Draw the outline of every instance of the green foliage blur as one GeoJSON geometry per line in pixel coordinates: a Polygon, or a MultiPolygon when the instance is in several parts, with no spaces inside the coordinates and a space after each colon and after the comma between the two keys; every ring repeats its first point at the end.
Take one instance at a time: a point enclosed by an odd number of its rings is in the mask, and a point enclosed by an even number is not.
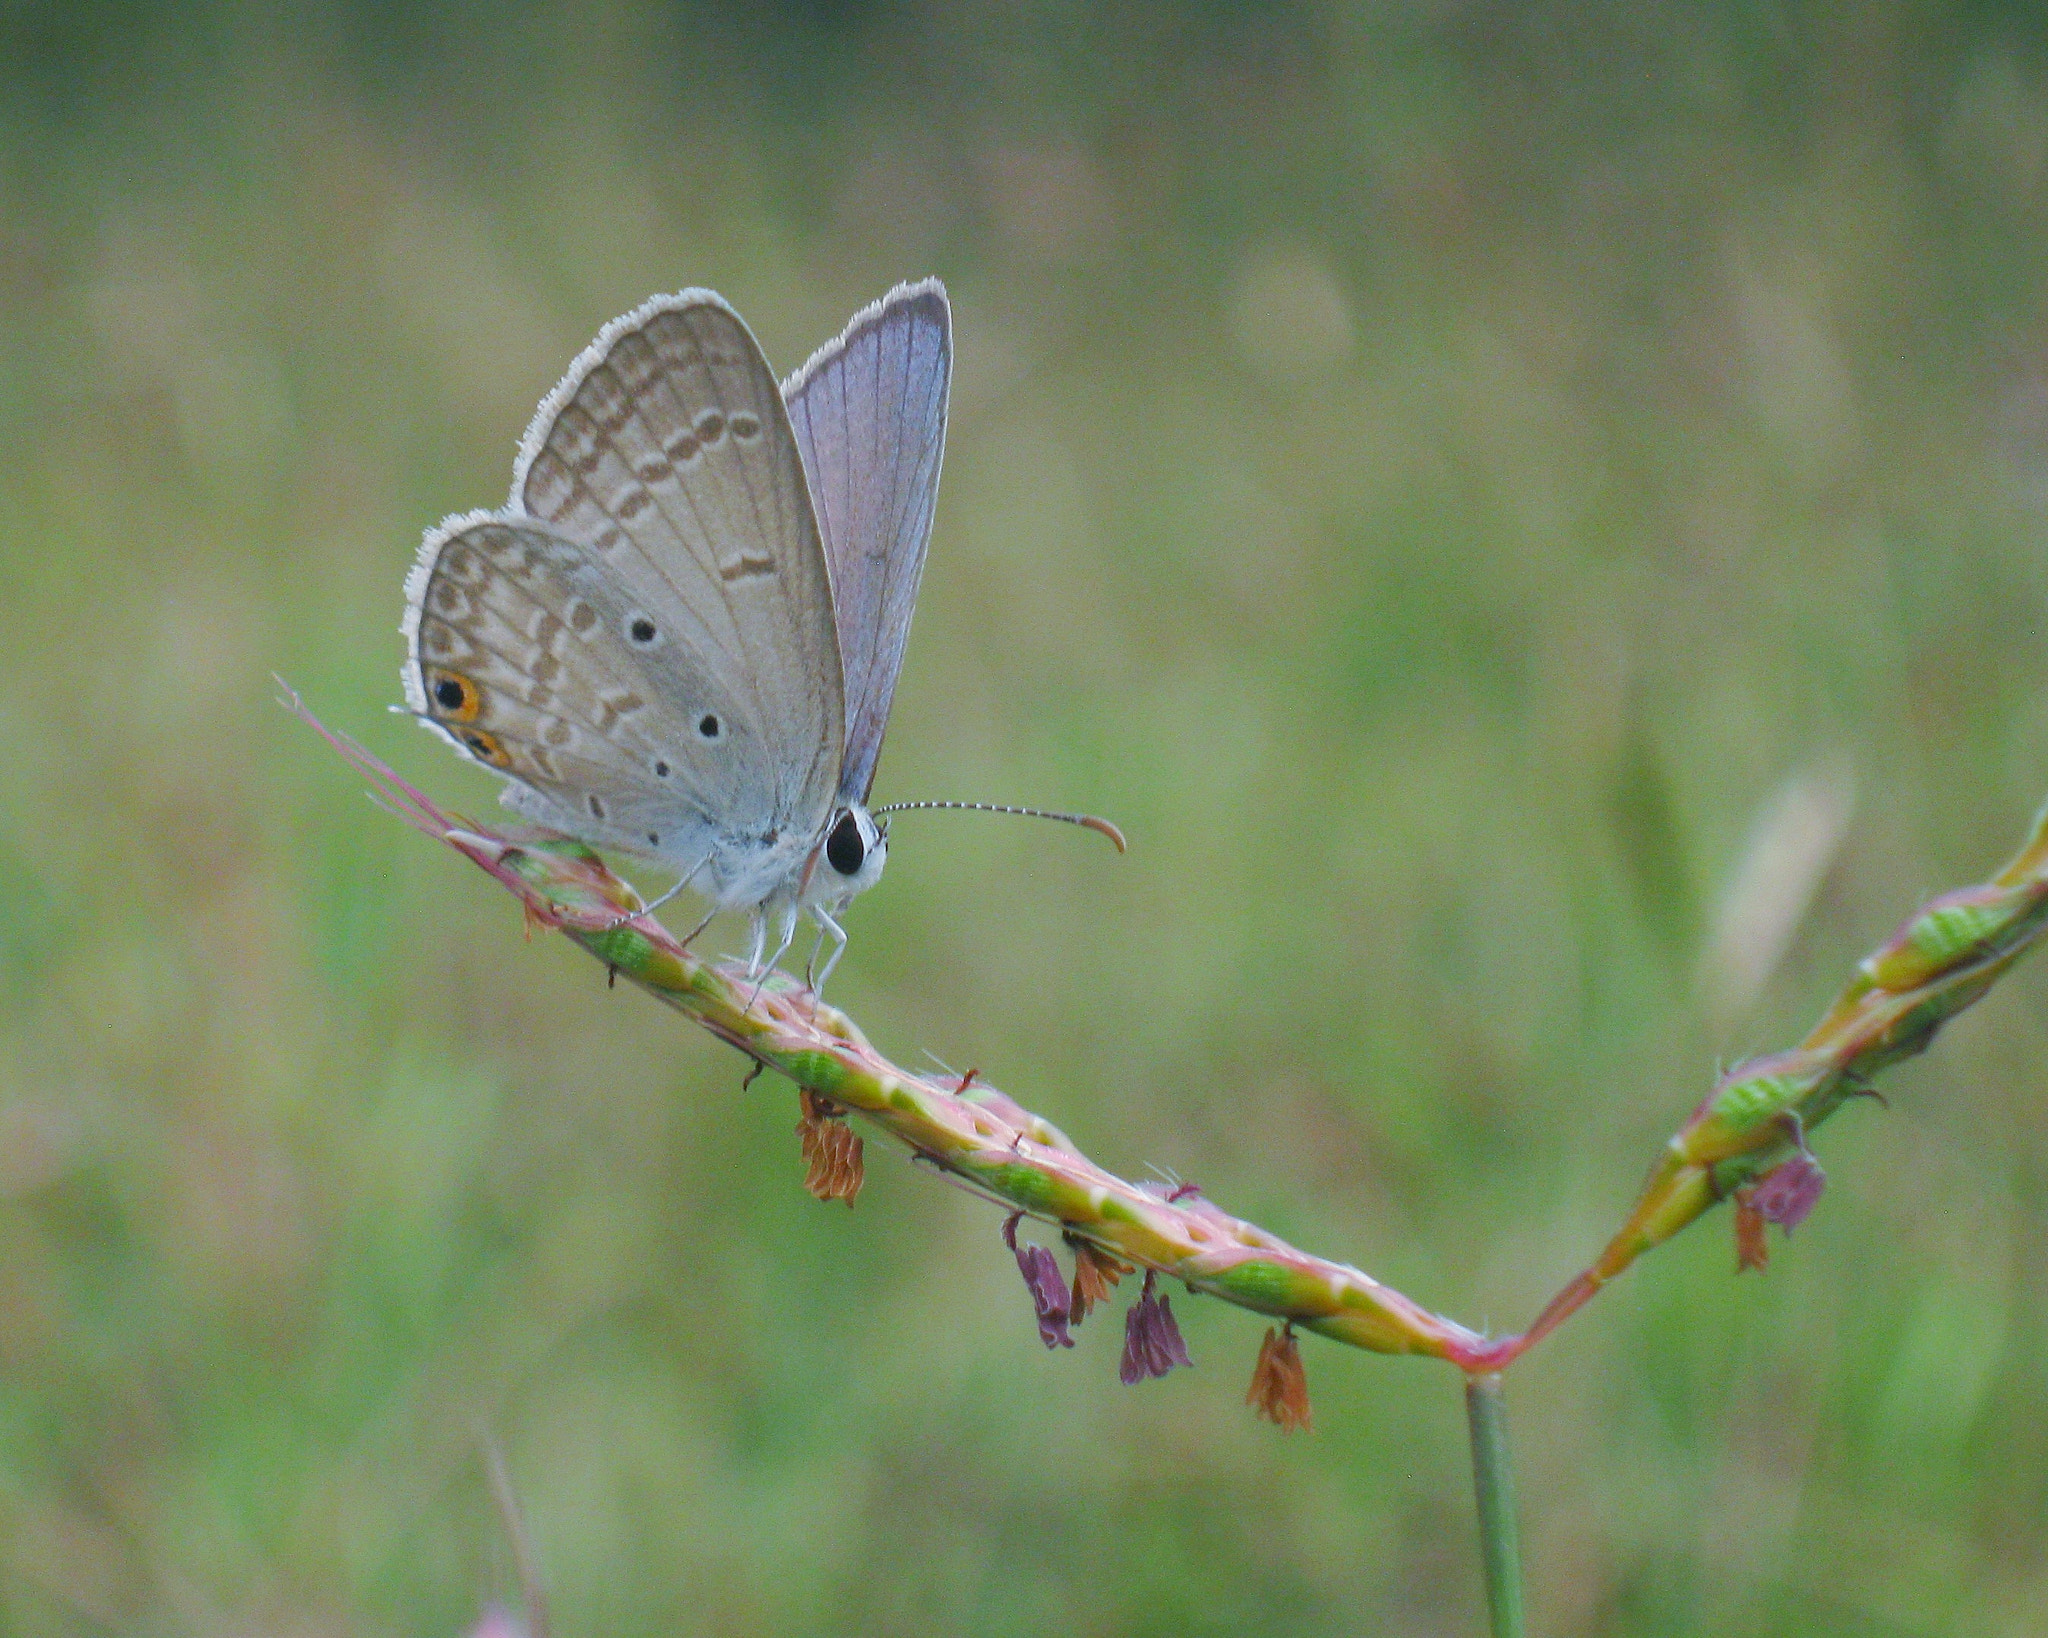
{"type": "MultiPolygon", "coordinates": [[[[487,810],[493,783],[396,717],[400,582],[423,527],[502,498],[531,407],[601,322],[659,289],[721,289],[787,369],[897,279],[938,272],[954,295],[959,373],[935,543],[879,791],[1096,809],[1134,845],[1002,820],[906,815],[833,990],[886,1052],[977,1068],[1123,1173],[1171,1175],[1470,1324],[1516,1329],[1594,1252],[1719,1062],[1792,1042],[1866,950],[1927,894],[1986,874],[2048,789],[2048,39],[2032,6],[903,0],[748,7],[0,3],[0,1630],[11,1635],[462,1634],[517,1585],[482,1451],[502,1447],[563,1638],[665,1634],[1465,1635],[1483,1629],[1457,1378],[1443,1367],[1306,1344],[1318,1431],[1285,1439],[1241,1405],[1261,1327],[1213,1300],[1177,1303],[1197,1368],[1125,1390],[1113,1311],[1046,1354],[993,1213],[877,1147],[855,1212],[802,1193],[791,1091],[549,937],[527,942],[502,892],[362,800],[359,781],[272,703],[272,671],[446,803],[487,810]]],[[[2029,968],[1818,1139],[1830,1193],[1765,1275],[1736,1278],[1725,1212],[1651,1257],[1510,1377],[1533,1612],[1543,1634],[2036,1634],[2048,1623],[2048,996],[2029,968]]]]}

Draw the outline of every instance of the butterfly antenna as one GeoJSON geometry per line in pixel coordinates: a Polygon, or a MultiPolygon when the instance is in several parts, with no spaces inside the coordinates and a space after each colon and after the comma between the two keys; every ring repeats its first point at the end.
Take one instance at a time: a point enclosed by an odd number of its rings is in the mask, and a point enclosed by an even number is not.
{"type": "Polygon", "coordinates": [[[918,801],[890,804],[872,809],[874,815],[881,816],[904,811],[929,810],[951,810],[995,813],[1047,819],[1072,824],[1092,830],[1107,837],[1121,854],[1126,851],[1126,840],[1121,830],[1112,822],[1099,816],[966,801],[918,801]]]}

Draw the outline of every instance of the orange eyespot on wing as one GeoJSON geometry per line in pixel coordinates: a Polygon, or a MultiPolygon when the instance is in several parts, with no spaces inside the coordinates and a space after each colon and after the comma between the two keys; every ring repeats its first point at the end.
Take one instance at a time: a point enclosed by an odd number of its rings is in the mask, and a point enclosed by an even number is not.
{"type": "Polygon", "coordinates": [[[513,758],[495,736],[483,730],[475,728],[463,728],[456,731],[459,739],[478,759],[495,768],[509,770],[513,764],[513,758]]]}
{"type": "Polygon", "coordinates": [[[425,677],[432,715],[441,720],[459,723],[471,723],[478,717],[482,708],[482,692],[471,679],[447,668],[425,667],[425,677]]]}

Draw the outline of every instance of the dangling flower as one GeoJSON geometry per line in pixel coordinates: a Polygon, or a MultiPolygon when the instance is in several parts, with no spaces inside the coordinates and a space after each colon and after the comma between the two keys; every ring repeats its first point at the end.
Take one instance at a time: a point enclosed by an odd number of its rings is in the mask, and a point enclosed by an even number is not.
{"type": "Polygon", "coordinates": [[[1769,1257],[1764,1225],[1773,1222],[1789,1235],[1811,1212],[1824,1192],[1826,1180],[1824,1172],[1802,1141],[1801,1148],[1762,1177],[1736,1191],[1735,1230],[1739,1271],[1765,1268],[1769,1257]]]}
{"type": "Polygon", "coordinates": [[[1166,1297],[1153,1295],[1157,1275],[1148,1269],[1140,1299],[1127,1313],[1125,1342],[1119,1369],[1120,1380],[1126,1385],[1167,1375],[1176,1366],[1192,1366],[1166,1297]]]}
{"type": "Polygon", "coordinates": [[[1789,1234],[1808,1216],[1823,1194],[1826,1182],[1825,1174],[1808,1150],[1803,1147],[1770,1171],[1748,1189],[1748,1201],[1765,1220],[1776,1224],[1789,1234]]]}
{"type": "Polygon", "coordinates": [[[1305,1371],[1291,1325],[1266,1331],[1246,1400],[1260,1416],[1276,1424],[1284,1432],[1312,1429],[1312,1418],[1305,1371]]]}
{"type": "Polygon", "coordinates": [[[1043,1246],[1018,1244],[1014,1231],[1023,1214],[1016,1212],[1005,1221],[1002,1231],[1004,1241],[1014,1254],[1026,1287],[1032,1298],[1041,1341],[1049,1349],[1074,1346],[1068,1331],[1069,1303],[1067,1287],[1053,1254],[1043,1246]]]}
{"type": "Polygon", "coordinates": [[[807,1165],[806,1189],[821,1201],[843,1200],[851,1207],[864,1182],[863,1140],[846,1125],[837,1107],[804,1087],[800,1092],[800,1121],[795,1129],[800,1136],[802,1157],[807,1165]]]}
{"type": "Polygon", "coordinates": [[[1734,1233],[1738,1259],[1738,1273],[1754,1269],[1762,1272],[1767,1266],[1769,1254],[1764,1215],[1746,1197],[1748,1191],[1743,1189],[1737,1193],[1735,1204],[1734,1233]]]}
{"type": "Polygon", "coordinates": [[[1084,1239],[1069,1234],[1066,1238],[1074,1258],[1074,1273],[1069,1303],[1069,1320],[1072,1325],[1079,1325],[1093,1307],[1105,1301],[1122,1276],[1134,1271],[1131,1267],[1084,1239]]]}

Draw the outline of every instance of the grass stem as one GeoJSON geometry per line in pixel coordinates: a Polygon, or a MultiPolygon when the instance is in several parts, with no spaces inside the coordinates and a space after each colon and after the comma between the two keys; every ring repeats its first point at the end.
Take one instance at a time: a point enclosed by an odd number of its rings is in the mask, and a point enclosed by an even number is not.
{"type": "Polygon", "coordinates": [[[1492,1638],[1524,1638],[1525,1633],[1518,1534],[1511,1459],[1507,1435],[1502,1380],[1498,1372],[1469,1377],[1466,1392],[1482,1562],[1490,1606],[1492,1638]]]}

